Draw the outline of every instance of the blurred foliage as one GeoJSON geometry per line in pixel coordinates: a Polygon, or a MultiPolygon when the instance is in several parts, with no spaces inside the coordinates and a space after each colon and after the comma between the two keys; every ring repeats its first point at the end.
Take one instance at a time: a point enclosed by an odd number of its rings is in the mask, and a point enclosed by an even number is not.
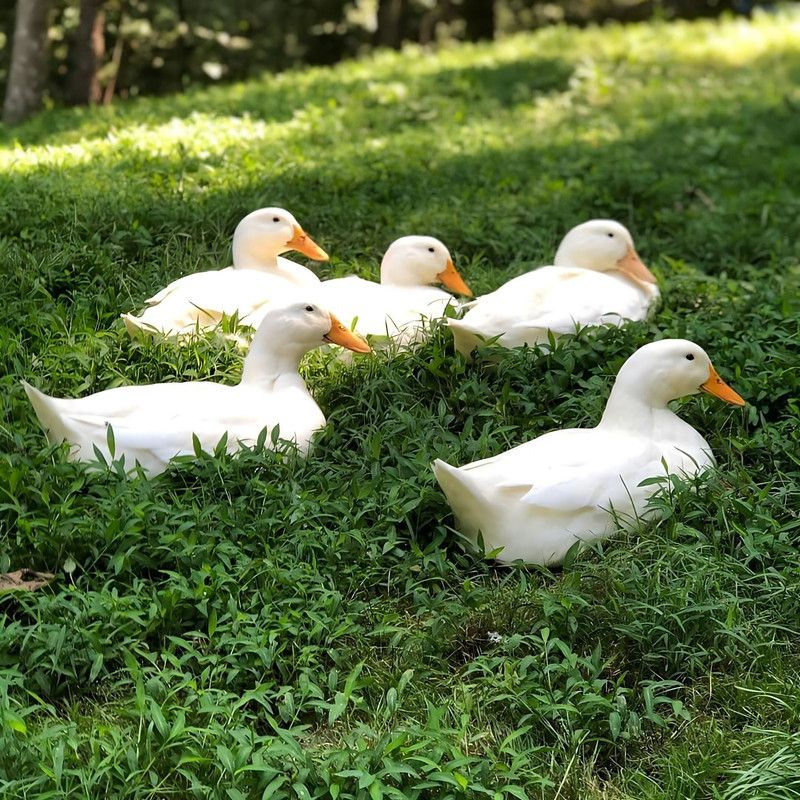
{"type": "MultiPolygon", "coordinates": [[[[121,65],[117,79],[117,90],[121,95],[178,91],[191,83],[227,79],[241,79],[261,69],[281,70],[298,63],[331,63],[356,50],[365,32],[342,21],[348,0],[263,0],[223,3],[201,0],[111,0],[106,3],[106,74],[112,69],[111,54],[118,39],[123,39],[121,65]]],[[[78,25],[79,3],[75,0],[54,0],[50,33],[52,49],[51,92],[57,98],[62,98],[70,65],[70,42],[78,25]]],[[[0,13],[0,28],[10,42],[13,25],[13,8],[4,8],[0,13]]],[[[5,73],[9,55],[7,46],[3,50],[3,69],[5,73]]]]}
{"type": "MultiPolygon", "coordinates": [[[[370,49],[376,41],[387,41],[376,34],[378,0],[232,0],[223,3],[212,0],[107,0],[106,5],[106,62],[100,71],[101,82],[107,83],[116,72],[116,93],[121,96],[175,92],[193,84],[247,79],[264,70],[279,71],[301,64],[330,64],[370,49]],[[122,46],[119,71],[114,64],[113,52],[118,43],[122,46]]],[[[577,24],[609,20],[635,21],[655,15],[693,17],[749,8],[749,0],[560,0],[554,3],[537,0],[495,0],[495,30],[499,35],[561,22],[577,24]]],[[[396,41],[418,41],[424,43],[470,38],[467,0],[399,0],[402,11],[396,22],[396,41]]],[[[79,0],[52,0],[50,35],[52,50],[49,96],[57,102],[64,100],[70,63],[70,45],[78,25],[79,0]]],[[[9,62],[15,3],[9,1],[0,7],[0,92],[4,87],[9,62]]]]}

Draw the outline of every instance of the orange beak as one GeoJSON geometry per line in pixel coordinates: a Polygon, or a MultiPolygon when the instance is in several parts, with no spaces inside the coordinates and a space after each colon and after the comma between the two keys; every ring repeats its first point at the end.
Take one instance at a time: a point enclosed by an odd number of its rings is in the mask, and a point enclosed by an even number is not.
{"type": "Polygon", "coordinates": [[[303,230],[300,226],[294,226],[293,237],[286,244],[287,247],[301,253],[314,260],[321,261],[328,261],[329,257],[327,253],[314,242],[303,230]]]}
{"type": "Polygon", "coordinates": [[[627,276],[641,283],[657,283],[657,279],[649,269],[643,263],[633,247],[629,247],[625,256],[617,262],[617,268],[627,276]]]}
{"type": "Polygon", "coordinates": [[[325,341],[336,344],[358,353],[370,353],[371,349],[368,343],[361,337],[348,329],[332,314],[330,314],[331,323],[331,327],[328,333],[323,337],[325,341]]]}
{"type": "Polygon", "coordinates": [[[736,392],[723,381],[716,371],[713,366],[709,365],[709,377],[707,381],[701,385],[700,389],[723,400],[728,403],[740,406],[745,406],[745,400],[736,392]]]}
{"type": "Polygon", "coordinates": [[[457,293],[471,297],[473,293],[458,272],[453,264],[452,259],[448,258],[447,265],[443,271],[437,274],[437,279],[447,288],[457,293]]]}

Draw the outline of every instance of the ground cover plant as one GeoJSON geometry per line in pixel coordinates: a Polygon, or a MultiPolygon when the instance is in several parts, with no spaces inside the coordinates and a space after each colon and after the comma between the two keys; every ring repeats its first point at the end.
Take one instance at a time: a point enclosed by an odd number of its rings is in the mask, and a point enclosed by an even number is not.
{"type": "Polygon", "coordinates": [[[396,54],[99,110],[53,111],[0,136],[0,256],[3,266],[0,348],[0,574],[24,567],[57,575],[48,588],[0,596],[0,797],[252,798],[800,798],[800,601],[797,325],[800,17],[791,10],[755,19],[574,30],[554,28],[488,45],[396,54]],[[63,448],[47,447],[20,385],[21,377],[56,395],[77,395],[128,382],[237,377],[241,360],[234,347],[210,337],[186,347],[130,341],[118,317],[178,275],[228,261],[231,231],[245,212],[268,203],[288,207],[333,258],[320,274],[376,276],[381,251],[399,234],[435,234],[449,246],[465,279],[479,292],[551,258],[561,234],[585,217],[613,216],[632,228],[640,254],[660,279],[665,302],[654,321],[562,340],[551,354],[485,349],[473,364],[456,357],[444,327],[415,353],[381,354],[345,365],[315,353],[304,370],[331,422],[308,461],[265,450],[184,460],[153,481],[68,463],[63,448]],[[706,348],[720,372],[750,403],[740,410],[701,396],[682,402],[681,414],[709,439],[720,469],[698,480],[664,486],[662,520],[569,557],[563,569],[501,568],[462,547],[428,465],[437,456],[462,464],[559,426],[595,424],[618,367],[635,348],[658,336],[690,337],[706,348]]]}

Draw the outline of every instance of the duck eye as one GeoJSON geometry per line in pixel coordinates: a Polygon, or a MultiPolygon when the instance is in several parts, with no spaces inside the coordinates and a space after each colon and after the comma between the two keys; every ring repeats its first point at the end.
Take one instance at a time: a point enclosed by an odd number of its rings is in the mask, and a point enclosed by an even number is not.
{"type": "Polygon", "coordinates": [[[273,222],[277,223],[280,222],[280,218],[276,216],[274,217],[273,218],[273,222]]]}
{"type": "Polygon", "coordinates": [[[314,306],[308,305],[304,309],[308,312],[313,312],[314,308],[312,307],[314,306]]]}
{"type": "Polygon", "coordinates": [[[614,233],[612,232],[608,232],[607,235],[608,237],[613,238],[614,238],[614,233]]]}
{"type": "Polygon", "coordinates": [[[434,252],[434,248],[429,246],[428,251],[432,253],[434,252]]]}
{"type": "Polygon", "coordinates": [[[689,361],[693,361],[695,357],[693,354],[689,353],[690,354],[686,354],[685,358],[689,361]]]}

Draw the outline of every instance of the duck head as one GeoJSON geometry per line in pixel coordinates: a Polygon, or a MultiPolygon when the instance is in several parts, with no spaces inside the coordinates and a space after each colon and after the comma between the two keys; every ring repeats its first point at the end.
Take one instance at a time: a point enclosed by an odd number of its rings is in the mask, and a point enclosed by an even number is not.
{"type": "Polygon", "coordinates": [[[244,217],[236,227],[233,239],[233,266],[246,268],[275,265],[277,256],[285,252],[294,250],[314,260],[327,261],[329,257],[304,231],[293,215],[284,209],[273,207],[257,209],[244,217]]]}
{"type": "Polygon", "coordinates": [[[745,405],[744,399],[721,379],[704,350],[698,345],[688,340],[678,339],[667,339],[647,344],[640,348],[624,363],[617,376],[613,392],[621,391],[638,396],[654,407],[664,406],[670,401],[702,391],[715,396],[728,403],[741,406],[745,405]]]}
{"type": "Polygon", "coordinates": [[[656,278],[644,264],[636,252],[631,234],[622,224],[613,220],[596,219],[586,222],[571,229],[563,239],[556,253],[554,264],[558,266],[568,266],[607,272],[618,271],[640,284],[656,284],[656,278]]]}
{"type": "Polygon", "coordinates": [[[471,291],[454,266],[449,250],[443,243],[434,237],[422,236],[407,236],[395,240],[386,251],[381,264],[381,281],[382,285],[405,286],[426,286],[440,283],[452,291],[468,296],[473,296],[471,291]]]}
{"type": "Polygon", "coordinates": [[[297,300],[281,308],[277,308],[267,313],[259,329],[266,323],[274,332],[280,331],[280,338],[297,344],[303,347],[305,352],[327,343],[332,343],[360,353],[370,353],[371,349],[368,343],[359,335],[349,330],[335,315],[315,301],[309,299],[305,301],[297,300]]]}
{"type": "Polygon", "coordinates": [[[269,380],[280,374],[296,372],[301,359],[306,352],[327,343],[333,343],[358,353],[369,353],[372,349],[362,337],[346,328],[337,317],[313,299],[299,299],[298,293],[284,298],[283,303],[272,308],[265,314],[257,329],[243,366],[242,383],[258,383],[264,380],[269,380]]]}

